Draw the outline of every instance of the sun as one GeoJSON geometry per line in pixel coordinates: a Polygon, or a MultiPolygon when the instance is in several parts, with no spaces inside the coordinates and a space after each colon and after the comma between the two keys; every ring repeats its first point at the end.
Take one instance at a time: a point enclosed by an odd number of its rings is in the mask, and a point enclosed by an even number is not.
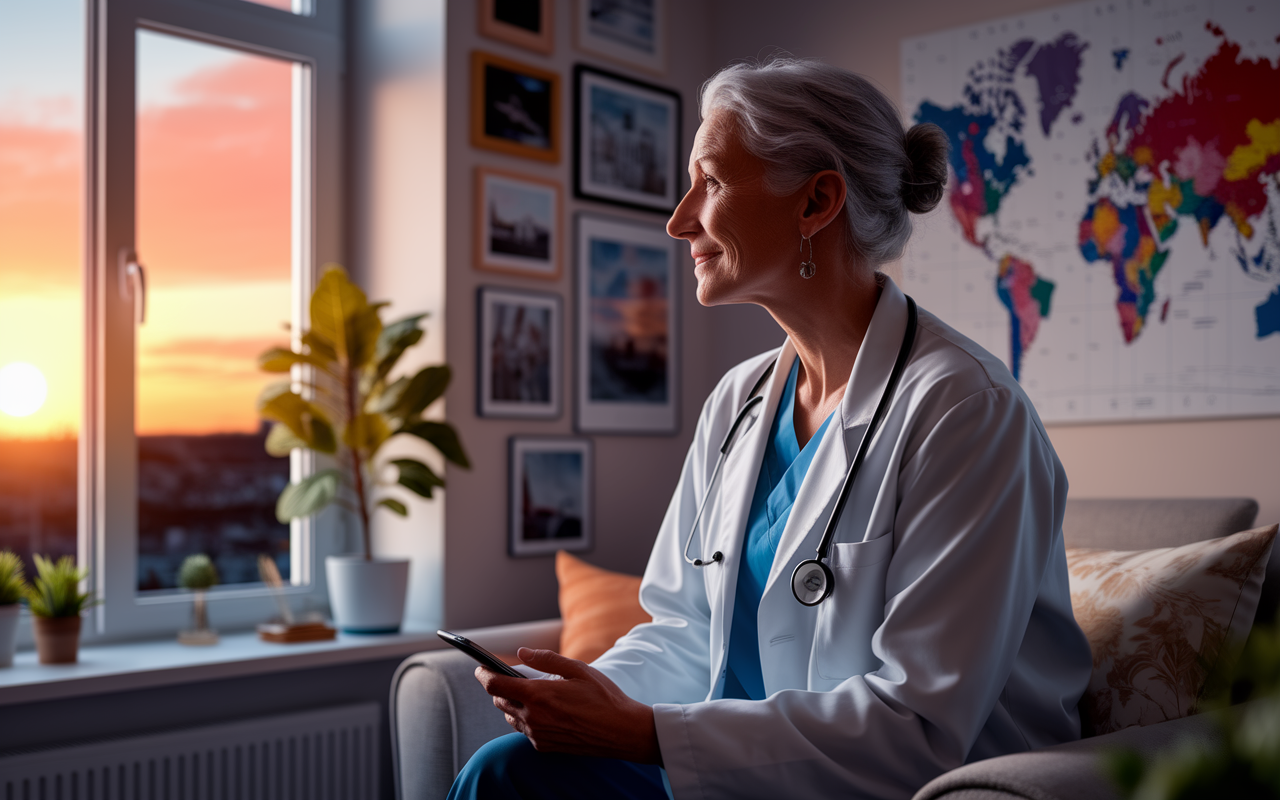
{"type": "Polygon", "coordinates": [[[0,368],[0,410],[14,417],[24,417],[33,414],[42,407],[47,396],[48,390],[46,379],[39,369],[32,365],[24,362],[14,362],[0,368]]]}

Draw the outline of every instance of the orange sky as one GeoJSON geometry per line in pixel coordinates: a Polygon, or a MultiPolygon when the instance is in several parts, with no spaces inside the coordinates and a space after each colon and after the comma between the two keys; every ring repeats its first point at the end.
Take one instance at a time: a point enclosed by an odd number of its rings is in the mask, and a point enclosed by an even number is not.
{"type": "MultiPolygon", "coordinates": [[[[138,250],[149,271],[148,322],[139,332],[137,426],[139,434],[247,431],[259,427],[253,403],[266,378],[255,369],[255,357],[266,345],[286,343],[290,292],[291,66],[285,62],[221,51],[149,33],[140,35],[139,71],[182,68],[182,59],[167,58],[178,48],[204,48],[202,67],[164,76],[168,81],[142,80],[138,124],[138,250]],[[157,84],[166,90],[145,96],[157,84]]],[[[0,437],[63,435],[78,430],[81,392],[80,208],[82,145],[75,130],[0,123],[0,366],[19,359],[37,365],[49,381],[49,398],[40,412],[18,420],[0,412],[0,437]]]]}

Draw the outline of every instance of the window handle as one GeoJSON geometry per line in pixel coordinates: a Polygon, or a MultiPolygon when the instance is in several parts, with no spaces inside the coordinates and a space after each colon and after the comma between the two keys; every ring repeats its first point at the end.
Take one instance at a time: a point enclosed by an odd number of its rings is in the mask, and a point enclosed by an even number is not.
{"type": "Polygon", "coordinates": [[[120,293],[124,299],[133,299],[136,312],[136,325],[143,325],[146,320],[147,291],[145,267],[139,261],[135,252],[128,249],[121,249],[119,257],[120,293]]]}

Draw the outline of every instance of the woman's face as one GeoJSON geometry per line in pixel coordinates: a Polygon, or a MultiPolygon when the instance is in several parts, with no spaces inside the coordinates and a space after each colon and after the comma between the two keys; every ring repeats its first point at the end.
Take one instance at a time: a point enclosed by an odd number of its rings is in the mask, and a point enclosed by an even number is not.
{"type": "Polygon", "coordinates": [[[764,186],[764,162],[747,151],[740,141],[732,114],[716,111],[700,125],[690,157],[691,187],[666,225],[669,236],[689,240],[698,284],[697,298],[705,306],[752,301],[764,305],[786,290],[786,278],[798,279],[800,234],[799,218],[804,206],[803,189],[788,198],[770,194],[764,186]]]}

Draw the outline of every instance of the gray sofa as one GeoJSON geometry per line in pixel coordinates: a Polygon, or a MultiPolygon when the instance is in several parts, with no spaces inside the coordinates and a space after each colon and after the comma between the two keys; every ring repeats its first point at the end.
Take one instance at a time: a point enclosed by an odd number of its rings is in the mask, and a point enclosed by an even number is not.
{"type": "MultiPolygon", "coordinates": [[[[473,678],[474,662],[452,649],[423,652],[405,659],[394,676],[391,689],[392,752],[395,765],[397,795],[401,800],[443,798],[460,768],[482,744],[511,730],[473,678]]],[[[1099,768],[1099,752],[1122,747],[1154,752],[1185,736],[1210,744],[1218,735],[1206,717],[1194,716],[1141,728],[1135,728],[1059,746],[971,763],[936,778],[919,791],[914,800],[1058,800],[1119,797],[1099,768]]],[[[1253,499],[1214,499],[1162,500],[1069,500],[1063,530],[1068,546],[1131,550],[1178,546],[1251,528],[1259,508],[1253,499]]],[[[559,638],[560,620],[547,620],[467,632],[469,636],[495,652],[513,652],[519,646],[556,648],[559,638]]],[[[1280,551],[1272,553],[1255,623],[1273,620],[1280,600],[1280,551]]]]}

